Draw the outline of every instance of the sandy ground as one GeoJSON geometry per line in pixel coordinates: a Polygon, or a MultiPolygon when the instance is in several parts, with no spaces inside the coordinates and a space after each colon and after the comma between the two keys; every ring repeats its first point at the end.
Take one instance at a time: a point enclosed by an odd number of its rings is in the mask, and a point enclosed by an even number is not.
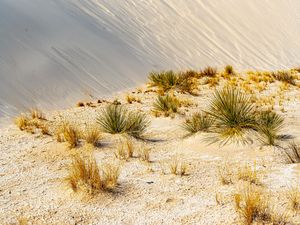
{"type": "MultiPolygon", "coordinates": [[[[244,145],[231,144],[221,147],[217,143],[209,145],[204,140],[206,134],[199,134],[189,137],[185,137],[185,132],[180,126],[184,119],[193,112],[207,108],[209,98],[214,89],[203,85],[198,96],[177,94],[181,97],[188,98],[193,101],[194,106],[180,108],[181,114],[176,114],[175,118],[155,117],[150,112],[156,92],[140,93],[132,89],[133,95],[141,97],[142,103],[127,104],[125,100],[126,92],[116,96],[121,102],[129,108],[142,110],[148,114],[152,123],[146,135],[152,140],[145,143],[150,149],[150,163],[145,163],[136,158],[132,158],[127,161],[119,161],[115,158],[114,154],[119,136],[104,135],[101,146],[94,149],[93,153],[99,164],[109,161],[119,162],[122,166],[122,170],[119,180],[119,185],[115,193],[104,193],[91,198],[83,197],[70,191],[63,180],[67,173],[66,169],[71,159],[71,152],[80,150],[68,150],[65,143],[57,143],[54,137],[22,132],[13,124],[0,129],[0,216],[1,224],[16,224],[18,218],[27,218],[30,224],[217,224],[239,224],[240,218],[235,209],[232,195],[244,182],[237,181],[229,185],[222,185],[219,176],[219,169],[225,163],[233,165],[241,165],[245,163],[256,163],[262,175],[261,179],[262,185],[268,189],[274,197],[274,205],[281,210],[291,211],[285,194],[288,188],[296,183],[300,167],[296,164],[287,164],[284,156],[279,150],[272,147],[262,146],[256,139],[252,144],[244,145]],[[182,176],[171,175],[167,170],[163,171],[167,164],[175,155],[189,165],[188,175],[182,176]]],[[[97,115],[107,103],[102,103],[92,107],[82,107],[46,113],[46,117],[53,125],[62,117],[81,126],[95,122],[97,115]]],[[[299,91],[298,87],[292,87],[285,95],[295,97],[285,103],[285,112],[277,111],[285,117],[285,127],[282,133],[291,135],[299,140],[300,134],[299,91]]],[[[300,215],[292,211],[291,224],[300,224],[300,215]]],[[[141,142],[135,141],[135,151],[141,146],[141,142]]],[[[276,82],[274,86],[278,87],[280,82],[276,82]]],[[[146,90],[146,86],[141,89],[146,90]]]]}

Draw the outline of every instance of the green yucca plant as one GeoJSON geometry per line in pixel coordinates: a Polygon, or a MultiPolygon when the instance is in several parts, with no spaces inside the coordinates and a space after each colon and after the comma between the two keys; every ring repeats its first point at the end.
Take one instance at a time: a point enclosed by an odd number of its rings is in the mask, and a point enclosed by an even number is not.
{"type": "Polygon", "coordinates": [[[296,85],[295,78],[295,76],[289,71],[276,71],[278,72],[274,72],[273,75],[276,80],[284,82],[292,85],[296,85]]]}
{"type": "Polygon", "coordinates": [[[278,138],[278,134],[282,127],[283,127],[283,123],[284,121],[283,117],[272,111],[263,111],[258,113],[257,118],[257,129],[259,136],[260,134],[260,140],[265,144],[270,145],[274,145],[277,143],[275,143],[278,138]]]}
{"type": "Polygon", "coordinates": [[[217,135],[217,139],[225,144],[229,141],[246,141],[245,134],[250,130],[254,129],[256,123],[255,119],[254,106],[251,102],[249,97],[248,97],[243,93],[241,91],[230,88],[225,88],[222,90],[217,90],[214,94],[213,98],[210,103],[210,108],[207,113],[212,116],[215,120],[214,131],[217,135]]]}
{"type": "Polygon", "coordinates": [[[197,113],[193,114],[191,118],[187,119],[183,124],[182,126],[185,130],[191,134],[198,133],[196,132],[203,131],[209,131],[209,128],[213,125],[214,121],[214,118],[211,116],[205,113],[204,113],[200,112],[202,113],[197,113]]]}
{"type": "Polygon", "coordinates": [[[129,112],[127,109],[120,105],[111,104],[106,107],[98,117],[97,120],[103,132],[114,134],[121,133],[127,133],[132,136],[137,137],[141,137],[146,130],[150,123],[145,114],[138,112],[129,112]]]}
{"type": "Polygon", "coordinates": [[[101,128],[103,132],[114,134],[118,133],[122,133],[126,131],[127,121],[127,116],[128,112],[127,109],[120,105],[110,104],[105,108],[99,116],[98,115],[97,121],[100,125],[101,128]]]}
{"type": "Polygon", "coordinates": [[[155,86],[161,88],[165,91],[169,90],[170,89],[175,88],[178,83],[178,75],[172,71],[171,70],[169,71],[163,71],[159,73],[155,72],[151,72],[149,75],[150,84],[153,86],[155,86]]]}
{"type": "Polygon", "coordinates": [[[180,105],[180,103],[178,99],[177,98],[167,94],[168,95],[162,96],[158,96],[156,100],[153,105],[155,111],[162,112],[167,116],[171,113],[175,113],[177,112],[180,105]]]}

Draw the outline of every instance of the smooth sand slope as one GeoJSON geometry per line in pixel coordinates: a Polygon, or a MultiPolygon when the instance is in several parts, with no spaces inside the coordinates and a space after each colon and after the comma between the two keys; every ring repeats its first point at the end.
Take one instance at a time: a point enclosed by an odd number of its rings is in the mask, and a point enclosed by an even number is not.
{"type": "Polygon", "coordinates": [[[7,115],[25,108],[41,104],[44,108],[63,106],[75,100],[111,93],[134,85],[145,79],[147,73],[152,70],[186,68],[198,68],[208,65],[234,64],[239,68],[275,69],[296,66],[300,57],[300,22],[299,18],[300,2],[296,0],[275,1],[261,0],[246,1],[234,0],[222,1],[200,0],[157,0],[151,1],[129,0],[89,0],[85,1],[75,0],[1,0],[0,8],[0,116],[7,115]]]}

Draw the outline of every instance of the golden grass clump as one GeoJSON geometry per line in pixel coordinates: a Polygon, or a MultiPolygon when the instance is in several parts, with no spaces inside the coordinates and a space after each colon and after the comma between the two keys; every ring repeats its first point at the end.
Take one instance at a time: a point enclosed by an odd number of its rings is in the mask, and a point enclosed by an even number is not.
{"type": "Polygon", "coordinates": [[[38,129],[39,129],[43,135],[51,135],[49,128],[49,126],[43,114],[38,111],[30,112],[32,113],[31,118],[24,114],[19,115],[21,116],[16,117],[14,121],[16,125],[20,130],[28,132],[34,134],[37,128],[38,129]]]}
{"type": "Polygon", "coordinates": [[[95,125],[93,126],[89,126],[86,130],[83,135],[86,142],[86,143],[90,144],[94,146],[98,146],[102,136],[101,133],[100,129],[96,126],[95,125]]]}
{"type": "Polygon", "coordinates": [[[34,119],[45,120],[45,116],[41,110],[37,109],[31,109],[30,112],[32,119],[34,119]]]}
{"type": "Polygon", "coordinates": [[[267,220],[267,221],[271,219],[269,214],[268,211],[269,197],[263,191],[252,185],[248,185],[245,189],[240,192],[235,194],[234,197],[236,209],[240,216],[244,225],[250,225],[254,222],[261,222],[267,220]]]}
{"type": "Polygon", "coordinates": [[[14,121],[16,125],[19,129],[23,131],[24,130],[26,129],[29,123],[29,119],[30,120],[26,115],[21,115],[17,117],[16,117],[14,121]]]}
{"type": "Polygon", "coordinates": [[[153,105],[154,109],[154,111],[156,111],[160,113],[162,113],[167,117],[172,114],[177,112],[179,107],[180,107],[180,103],[179,99],[175,97],[168,94],[164,96],[158,96],[156,100],[153,105]]]}
{"type": "Polygon", "coordinates": [[[262,224],[285,225],[289,224],[290,215],[285,211],[280,212],[274,209],[276,208],[270,206],[270,195],[263,189],[254,185],[248,184],[236,193],[234,195],[234,199],[236,211],[239,213],[241,220],[242,224],[248,225],[255,224],[262,224]]]}
{"type": "Polygon", "coordinates": [[[169,167],[170,173],[173,173],[171,174],[182,176],[187,175],[188,165],[188,164],[178,159],[178,157],[174,157],[174,159],[173,157],[169,163],[169,167]]]}
{"type": "Polygon", "coordinates": [[[97,165],[96,161],[94,157],[90,155],[89,157],[84,157],[79,154],[75,155],[71,164],[68,170],[68,175],[65,179],[74,192],[82,191],[92,195],[96,194],[103,191],[110,191],[114,189],[117,185],[117,181],[120,173],[120,169],[118,166],[114,166],[109,164],[105,164],[102,169],[102,171],[100,171],[97,165]]]}
{"type": "Polygon", "coordinates": [[[126,95],[126,101],[130,104],[132,104],[134,102],[141,103],[141,99],[135,96],[131,95],[127,94],[129,95],[126,95]]]}
{"type": "Polygon", "coordinates": [[[120,141],[117,147],[115,152],[114,153],[115,157],[120,160],[128,160],[128,159],[133,157],[134,151],[134,147],[133,142],[130,138],[126,138],[126,140],[124,141],[120,141]]]}
{"type": "Polygon", "coordinates": [[[69,124],[70,123],[65,123],[62,128],[63,129],[62,133],[65,141],[68,142],[70,150],[72,148],[78,147],[77,146],[79,145],[79,141],[80,133],[76,127],[69,124]]]}

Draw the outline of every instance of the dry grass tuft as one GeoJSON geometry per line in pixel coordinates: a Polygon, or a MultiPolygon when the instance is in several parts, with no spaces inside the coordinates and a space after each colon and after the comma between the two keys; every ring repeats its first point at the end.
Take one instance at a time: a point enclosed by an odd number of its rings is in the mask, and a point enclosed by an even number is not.
{"type": "Polygon", "coordinates": [[[63,131],[62,132],[64,139],[64,140],[68,142],[70,150],[72,148],[78,147],[77,146],[79,145],[79,141],[80,133],[76,127],[71,125],[68,123],[64,123],[63,128],[62,126],[63,131]]]}
{"type": "Polygon", "coordinates": [[[274,72],[273,75],[276,80],[283,82],[287,84],[296,85],[295,76],[289,71],[276,71],[278,72],[274,72]]]}
{"type": "Polygon", "coordinates": [[[138,152],[138,156],[140,159],[141,160],[146,162],[150,162],[150,148],[149,148],[144,145],[142,147],[141,145],[138,152]]]}
{"type": "Polygon", "coordinates": [[[217,74],[217,69],[213,67],[207,66],[209,67],[207,67],[200,72],[202,77],[206,76],[207,77],[215,77],[217,74]]]}
{"type": "Polygon", "coordinates": [[[171,174],[182,176],[188,175],[188,170],[189,168],[187,163],[181,160],[180,160],[178,156],[174,156],[176,157],[173,157],[165,163],[162,163],[161,166],[164,174],[168,173],[165,171],[167,171],[171,174]]]}
{"type": "Polygon", "coordinates": [[[125,141],[120,141],[115,152],[114,153],[115,157],[120,160],[128,160],[128,159],[133,157],[134,151],[134,147],[133,142],[128,136],[125,141]]]}
{"type": "Polygon", "coordinates": [[[120,143],[117,147],[116,151],[114,153],[115,157],[120,160],[128,160],[129,156],[126,148],[123,143],[120,143]]]}
{"type": "Polygon", "coordinates": [[[104,189],[104,190],[108,190],[110,191],[114,190],[117,186],[118,184],[118,180],[120,173],[120,167],[119,165],[109,164],[105,164],[102,169],[102,173],[103,173],[102,177],[102,181],[104,189]]]}
{"type": "Polygon", "coordinates": [[[74,157],[71,165],[68,170],[68,175],[65,179],[74,192],[81,191],[85,192],[92,195],[96,194],[102,191],[110,191],[114,189],[117,185],[117,181],[120,173],[120,169],[119,166],[115,166],[108,164],[104,165],[102,172],[102,174],[97,165],[95,158],[91,156],[85,157],[81,156],[78,154],[74,156],[74,157]]]}
{"type": "Polygon", "coordinates": [[[247,164],[238,168],[237,175],[239,180],[243,180],[249,182],[251,184],[261,185],[260,176],[260,175],[257,169],[256,164],[255,162],[253,166],[253,168],[251,165],[247,165],[247,164]]]}
{"type": "Polygon", "coordinates": [[[37,109],[31,109],[30,112],[32,119],[34,119],[45,120],[45,116],[41,110],[37,109]]]}
{"type": "Polygon", "coordinates": [[[16,117],[14,121],[16,125],[19,129],[23,131],[24,130],[26,129],[29,123],[29,119],[28,117],[24,115],[19,115],[21,116],[16,117]]]}
{"type": "Polygon", "coordinates": [[[266,212],[268,211],[269,197],[261,190],[252,185],[248,185],[244,190],[239,193],[234,194],[235,205],[237,210],[241,217],[243,224],[251,225],[254,222],[259,222],[267,220],[267,221],[271,219],[269,214],[266,212]]]}
{"type": "Polygon", "coordinates": [[[126,143],[127,151],[129,159],[130,158],[134,157],[133,156],[134,150],[133,141],[129,138],[127,138],[126,143]]]}
{"type": "Polygon", "coordinates": [[[225,164],[221,166],[220,165],[218,172],[220,180],[223,185],[229,185],[234,183],[233,176],[233,171],[230,165],[226,164],[225,164]]]}
{"type": "Polygon", "coordinates": [[[101,132],[98,128],[97,126],[91,126],[87,128],[87,129],[83,135],[85,140],[88,144],[92,144],[94,146],[98,146],[101,139],[101,132]]]}
{"type": "Polygon", "coordinates": [[[290,215],[285,211],[282,213],[274,209],[274,207],[270,207],[270,197],[268,193],[264,190],[254,185],[247,184],[244,188],[234,195],[234,199],[236,211],[240,214],[242,224],[248,225],[255,224],[266,224],[281,225],[285,225],[289,224],[290,215]]]}
{"type": "Polygon", "coordinates": [[[101,190],[104,188],[101,179],[100,173],[95,159],[91,156],[84,158],[78,154],[74,156],[72,163],[68,170],[68,175],[66,178],[67,183],[68,183],[74,192],[81,190],[90,194],[94,194],[101,190]]]}
{"type": "Polygon", "coordinates": [[[141,103],[141,99],[135,96],[131,95],[127,94],[129,95],[126,95],[126,101],[130,104],[132,104],[134,102],[141,103]]]}

